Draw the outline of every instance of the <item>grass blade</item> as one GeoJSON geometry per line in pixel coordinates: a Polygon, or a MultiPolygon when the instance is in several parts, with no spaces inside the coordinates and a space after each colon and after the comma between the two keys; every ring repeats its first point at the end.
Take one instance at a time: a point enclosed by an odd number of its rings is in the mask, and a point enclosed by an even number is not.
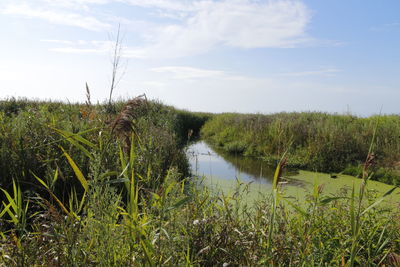
{"type": "Polygon", "coordinates": [[[395,191],[396,188],[397,190],[397,186],[394,187],[388,191],[381,197],[368,207],[360,214],[362,215],[366,213],[373,208],[382,202],[384,199],[395,191]]]}
{"type": "Polygon", "coordinates": [[[51,127],[52,129],[67,139],[73,138],[74,139],[92,148],[94,148],[97,146],[81,136],[82,134],[87,133],[98,129],[96,128],[87,130],[76,133],[75,134],[67,131],[51,127]]]}
{"type": "Polygon", "coordinates": [[[32,173],[37,180],[46,188],[48,192],[51,196],[57,203],[64,212],[70,216],[73,216],[73,214],[68,211],[68,210],[61,201],[57,197],[49,188],[47,184],[41,179],[33,173],[32,173]]]}
{"type": "Polygon", "coordinates": [[[60,146],[61,150],[63,151],[64,155],[67,159],[74,172],[76,176],[80,182],[82,186],[85,190],[86,191],[88,191],[88,183],[86,179],[81,171],[77,165],[73,160],[69,154],[65,151],[63,147],[60,146]]]}

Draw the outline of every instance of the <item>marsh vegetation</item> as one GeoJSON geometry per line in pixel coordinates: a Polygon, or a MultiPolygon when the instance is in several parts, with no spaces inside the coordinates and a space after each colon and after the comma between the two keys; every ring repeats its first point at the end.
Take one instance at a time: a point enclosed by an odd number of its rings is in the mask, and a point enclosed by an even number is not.
{"type": "Polygon", "coordinates": [[[281,113],[268,115],[256,114],[222,114],[214,116],[202,129],[202,136],[211,143],[230,153],[242,154],[248,156],[261,157],[265,160],[275,164],[287,149],[288,165],[297,168],[329,173],[342,173],[362,177],[362,167],[374,136],[374,164],[371,168],[374,173],[372,179],[395,185],[400,183],[399,163],[400,159],[400,115],[389,115],[373,116],[366,118],[357,117],[352,115],[343,115],[314,112],[304,113],[281,113]]]}
{"type": "Polygon", "coordinates": [[[400,263],[400,221],[399,204],[381,205],[385,197],[398,193],[392,185],[383,195],[367,188],[371,178],[397,185],[396,166],[399,155],[399,117],[387,116],[375,117],[365,119],[316,113],[309,114],[245,115],[233,114],[217,115],[182,111],[141,97],[127,102],[116,102],[111,110],[108,104],[71,104],[9,99],[0,103],[0,239],[0,265],[5,266],[218,266],[253,266],[257,265],[284,266],[393,266],[400,263]],[[262,157],[275,165],[271,188],[251,204],[245,200],[252,186],[238,180],[231,191],[217,191],[191,176],[185,146],[199,133],[201,128],[203,137],[220,146],[227,151],[262,157]],[[337,190],[334,195],[325,193],[322,184],[313,183],[309,192],[301,201],[288,197],[279,183],[289,166],[336,172],[351,168],[361,169],[359,182],[337,190]],[[386,175],[377,176],[382,168],[386,175]]]}

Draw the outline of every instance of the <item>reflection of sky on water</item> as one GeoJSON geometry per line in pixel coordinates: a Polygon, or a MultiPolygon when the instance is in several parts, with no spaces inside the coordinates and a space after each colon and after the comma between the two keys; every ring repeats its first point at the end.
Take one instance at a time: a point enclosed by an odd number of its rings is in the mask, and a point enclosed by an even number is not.
{"type": "Polygon", "coordinates": [[[233,179],[240,178],[241,181],[246,182],[254,181],[260,183],[271,184],[272,182],[271,171],[269,167],[263,166],[263,162],[260,160],[246,158],[238,156],[232,156],[232,155],[223,157],[218,154],[204,142],[202,141],[194,144],[189,147],[188,151],[192,172],[197,175],[202,176],[214,176],[225,179],[233,179]],[[250,160],[251,164],[248,164],[250,160]],[[242,170],[246,168],[246,171],[242,170]],[[264,167],[264,174],[263,172],[264,167]]]}

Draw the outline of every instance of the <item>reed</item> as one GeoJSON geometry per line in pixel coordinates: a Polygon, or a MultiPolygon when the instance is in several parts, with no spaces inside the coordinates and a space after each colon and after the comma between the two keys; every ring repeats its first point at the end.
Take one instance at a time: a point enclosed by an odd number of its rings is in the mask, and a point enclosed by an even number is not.
{"type": "MultiPolygon", "coordinates": [[[[346,264],[366,266],[397,266],[400,252],[400,212],[382,204],[385,197],[394,192],[394,188],[378,199],[363,186],[358,196],[354,187],[352,196],[340,191],[334,196],[324,194],[323,187],[315,183],[313,191],[302,205],[291,199],[287,199],[278,186],[287,159],[291,160],[290,148],[277,166],[272,193],[264,195],[252,205],[243,202],[249,187],[239,180],[236,190],[227,194],[214,190],[185,175],[184,150],[178,132],[187,134],[189,129],[181,125],[197,125],[203,118],[192,124],[175,121],[197,115],[177,115],[177,111],[153,102],[138,107],[142,115],[131,117],[131,124],[123,134],[128,136],[130,146],[112,130],[110,116],[104,106],[91,105],[98,117],[92,120],[81,117],[80,107],[58,103],[20,103],[16,101],[7,113],[0,111],[1,158],[9,161],[1,166],[0,245],[0,266],[156,266],[160,265],[173,266],[255,266],[264,265],[285,266],[342,266],[346,264]]],[[[366,178],[370,176],[372,152],[365,163],[366,178]]],[[[126,103],[115,103],[118,111],[122,112],[126,103]]],[[[279,130],[280,140],[284,140],[285,131],[279,130]]],[[[282,141],[280,151],[285,151],[287,144],[282,141]]]]}
{"type": "Polygon", "coordinates": [[[395,185],[400,183],[398,164],[400,160],[400,142],[397,134],[400,130],[400,117],[396,115],[385,115],[362,118],[356,116],[321,113],[304,113],[281,113],[268,115],[256,114],[220,114],[207,121],[202,129],[202,137],[228,152],[252,156],[260,157],[273,164],[279,162],[280,156],[290,142],[294,142],[288,153],[290,159],[288,163],[289,167],[325,172],[341,172],[352,175],[362,177],[362,170],[364,161],[369,149],[369,144],[374,134],[374,126],[378,116],[381,123],[376,133],[375,146],[375,164],[370,168],[374,175],[372,179],[395,185]]]}

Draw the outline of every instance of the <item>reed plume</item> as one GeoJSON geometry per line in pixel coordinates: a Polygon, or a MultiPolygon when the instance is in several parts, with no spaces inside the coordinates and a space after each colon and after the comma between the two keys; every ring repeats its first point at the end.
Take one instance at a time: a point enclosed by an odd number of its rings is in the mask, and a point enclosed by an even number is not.
{"type": "Polygon", "coordinates": [[[91,95],[89,87],[87,81],[86,83],[86,99],[85,103],[87,106],[91,106],[92,105],[91,100],[91,95]]]}
{"type": "Polygon", "coordinates": [[[142,115],[141,113],[142,107],[147,107],[147,99],[145,93],[132,99],[128,101],[111,125],[112,131],[121,141],[123,144],[123,148],[126,153],[131,146],[131,141],[130,139],[132,132],[135,133],[135,121],[142,115]]]}

